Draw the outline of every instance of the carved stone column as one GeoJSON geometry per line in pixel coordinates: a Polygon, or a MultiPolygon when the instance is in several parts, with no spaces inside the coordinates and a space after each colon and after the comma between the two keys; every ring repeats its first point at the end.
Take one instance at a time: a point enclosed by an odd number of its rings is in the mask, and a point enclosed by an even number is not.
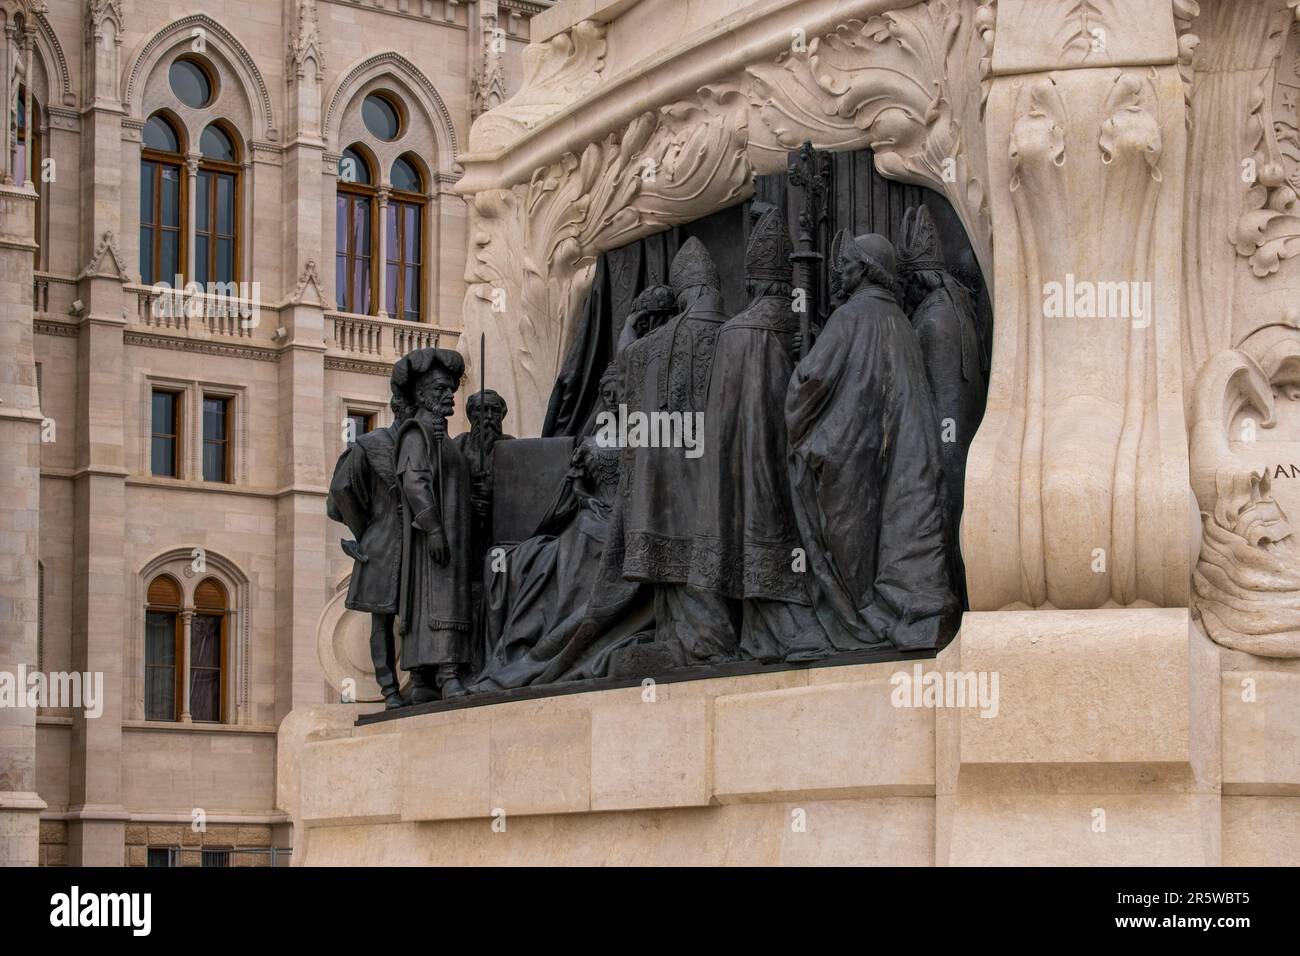
{"type": "Polygon", "coordinates": [[[378,280],[373,291],[376,298],[376,314],[381,318],[389,318],[386,308],[387,296],[388,224],[388,217],[390,205],[391,188],[387,185],[382,185],[377,189],[376,201],[378,213],[378,280]]]}
{"type": "Polygon", "coordinates": [[[1052,0],[1002,0],[985,6],[991,52],[985,122],[994,249],[995,343],[987,413],[969,456],[962,538],[972,608],[956,641],[940,657],[940,671],[999,673],[1002,705],[995,720],[968,711],[939,714],[938,863],[1218,863],[1219,855],[1218,649],[1190,625],[1188,608],[1194,510],[1189,497],[1182,363],[1183,192],[1187,145],[1187,109],[1175,15],[1185,13],[1182,0],[1127,0],[1101,5],[1052,0]]]}
{"type": "Polygon", "coordinates": [[[192,723],[191,702],[191,689],[192,625],[194,611],[191,607],[182,611],[182,640],[181,652],[176,664],[181,676],[182,687],[181,712],[181,723],[192,723]]]}
{"type": "MultiPolygon", "coordinates": [[[[198,211],[197,202],[200,160],[200,154],[195,151],[187,155],[186,164],[187,177],[186,203],[187,215],[186,244],[187,252],[184,267],[185,273],[183,286],[196,280],[196,247],[198,211]]],[[[175,282],[174,277],[163,277],[166,282],[175,282]]]]}
{"type": "Polygon", "coordinates": [[[338,157],[328,158],[321,134],[320,105],[326,50],[318,28],[316,0],[299,0],[287,53],[287,71],[290,117],[281,171],[286,209],[292,211],[292,221],[285,222],[284,279],[278,319],[285,333],[277,338],[282,347],[279,365],[280,443],[277,508],[276,601],[276,693],[277,719],[296,706],[322,702],[324,682],[316,652],[315,619],[326,600],[325,433],[325,309],[331,307],[316,266],[333,260],[329,245],[333,239],[334,171],[338,157]]]}
{"type": "Polygon", "coordinates": [[[103,713],[95,719],[74,712],[71,736],[69,799],[69,862],[74,865],[122,865],[126,811],[123,806],[121,772],[123,699],[120,690],[128,623],[126,578],[120,557],[129,551],[125,544],[126,479],[124,351],[127,307],[136,308],[122,288],[138,274],[124,261],[115,236],[121,235],[123,110],[118,85],[122,5],[114,0],[95,0],[87,8],[80,146],[81,259],[76,297],[83,303],[77,345],[76,471],[72,481],[74,513],[72,604],[72,670],[102,674],[106,691],[103,713]]]}

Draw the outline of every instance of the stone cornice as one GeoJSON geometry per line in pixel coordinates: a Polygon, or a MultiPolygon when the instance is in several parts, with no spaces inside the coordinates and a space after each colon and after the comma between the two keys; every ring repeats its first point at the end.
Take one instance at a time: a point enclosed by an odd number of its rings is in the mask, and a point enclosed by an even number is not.
{"type": "Polygon", "coordinates": [[[325,366],[327,370],[354,372],[390,377],[392,373],[392,365],[388,363],[376,362],[328,356],[325,360],[325,366]]]}
{"type": "Polygon", "coordinates": [[[280,350],[241,345],[237,345],[158,334],[134,331],[129,331],[124,334],[124,344],[189,352],[219,356],[271,362],[280,362],[280,350]]]}
{"type": "Polygon", "coordinates": [[[493,188],[505,188],[528,181],[535,171],[555,162],[577,143],[594,142],[632,122],[646,107],[646,89],[655,89],[655,102],[666,103],[694,96],[700,89],[739,75],[751,64],[770,59],[789,48],[795,33],[809,37],[831,32],[844,22],[917,6],[916,0],[800,0],[768,0],[731,17],[721,19],[670,48],[605,78],[591,93],[544,120],[512,142],[487,152],[461,154],[457,159],[466,171],[456,190],[465,195],[493,188]]]}
{"type": "Polygon", "coordinates": [[[35,333],[56,336],[76,338],[79,334],[79,323],[74,323],[49,319],[35,319],[33,325],[33,329],[35,333]]]}

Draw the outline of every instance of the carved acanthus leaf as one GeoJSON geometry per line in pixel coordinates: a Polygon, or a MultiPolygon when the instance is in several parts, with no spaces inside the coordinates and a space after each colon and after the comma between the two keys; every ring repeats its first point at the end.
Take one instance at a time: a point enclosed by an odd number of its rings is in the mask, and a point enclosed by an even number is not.
{"type": "MultiPolygon", "coordinates": [[[[495,341],[506,340],[507,349],[496,349],[487,376],[498,383],[509,380],[518,393],[547,394],[572,330],[570,319],[579,310],[598,251],[615,248],[681,221],[683,208],[715,209],[734,204],[751,188],[753,171],[746,154],[745,100],[735,89],[706,87],[695,99],[641,114],[621,134],[612,134],[535,172],[528,184],[476,194],[473,205],[474,250],[468,266],[464,342],[477,342],[477,332],[490,327],[495,341]]],[[[542,423],[525,421],[518,427],[537,430],[542,423]]],[[[520,403],[520,415],[529,416],[531,403],[520,403]]],[[[472,367],[478,356],[466,353],[472,367]]]]}
{"type": "Polygon", "coordinates": [[[1252,92],[1246,130],[1251,167],[1254,177],[1246,210],[1239,219],[1231,237],[1238,254],[1249,259],[1254,274],[1262,278],[1277,272],[1282,261],[1300,253],[1300,119],[1300,82],[1285,67],[1300,68],[1300,0],[1296,0],[1275,14],[1269,28],[1267,44],[1273,65],[1261,84],[1252,92]]]}
{"type": "Polygon", "coordinates": [[[936,0],[895,12],[842,24],[831,34],[811,40],[806,52],[787,52],[747,71],[753,82],[753,95],[762,127],[751,136],[753,148],[783,154],[810,140],[823,149],[847,150],[870,146],[875,153],[877,169],[887,177],[939,189],[952,201],[983,263],[991,262],[991,239],[982,148],[971,149],[966,134],[979,139],[983,96],[979,82],[991,48],[991,10],[970,0],[936,0]]]}
{"type": "Polygon", "coordinates": [[[604,25],[588,19],[543,43],[532,45],[523,52],[523,80],[520,90],[508,100],[476,119],[470,131],[470,152],[487,152],[503,148],[571,103],[585,96],[601,82],[605,66],[606,42],[604,25]]]}

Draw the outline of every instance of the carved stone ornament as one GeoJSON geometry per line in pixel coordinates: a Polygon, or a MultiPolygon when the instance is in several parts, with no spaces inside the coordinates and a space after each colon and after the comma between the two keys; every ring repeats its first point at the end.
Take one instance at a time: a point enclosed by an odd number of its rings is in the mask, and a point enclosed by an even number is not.
{"type": "MultiPolygon", "coordinates": [[[[1293,331],[1287,336],[1255,335],[1240,349],[1222,351],[1209,359],[1196,382],[1191,438],[1192,483],[1202,515],[1203,533],[1199,559],[1194,576],[1194,607],[1209,637],[1226,647],[1266,657],[1300,658],[1300,541],[1289,516],[1300,514],[1300,337],[1293,331]]],[[[1288,321],[1293,328],[1300,325],[1294,317],[1288,321]]]]}
{"type": "Polygon", "coordinates": [[[1281,261],[1300,253],[1300,69],[1300,0],[1288,0],[1288,9],[1277,11],[1270,22],[1268,43],[1273,53],[1272,68],[1252,95],[1247,131],[1254,177],[1247,209],[1238,220],[1232,238],[1238,254],[1248,259],[1255,276],[1264,277],[1277,272],[1281,261]]]}
{"type": "Polygon", "coordinates": [[[288,75],[300,79],[305,77],[305,64],[309,59],[315,64],[315,80],[322,81],[325,75],[325,64],[323,44],[320,36],[318,14],[315,0],[298,0],[296,17],[297,29],[289,44],[287,55],[288,75]]]}
{"type": "MultiPolygon", "coordinates": [[[[487,373],[519,415],[522,434],[540,431],[542,411],[589,285],[596,255],[670,226],[685,223],[747,197],[755,173],[784,170],[787,152],[807,141],[819,149],[848,150],[871,146],[884,176],[941,190],[956,208],[982,264],[991,264],[991,233],[985,185],[984,142],[978,133],[981,107],[980,62],[987,54],[974,0],[932,0],[903,10],[841,24],[831,32],[700,88],[694,96],[642,113],[621,130],[534,171],[528,183],[476,192],[471,203],[471,251],[467,267],[464,342],[476,342],[481,331],[500,342],[487,373]]],[[[474,153],[500,149],[517,142],[533,126],[590,92],[601,80],[604,28],[585,22],[566,34],[528,52],[534,56],[521,94],[477,120],[470,138],[474,153]]],[[[477,356],[465,353],[471,370],[477,356]]]]}
{"type": "Polygon", "coordinates": [[[504,103],[479,117],[471,127],[469,146],[471,152],[489,152],[507,145],[562,109],[566,104],[587,94],[600,83],[604,68],[606,48],[605,26],[588,19],[543,43],[530,46],[523,52],[523,80],[519,91],[504,103]]]}
{"type": "Polygon", "coordinates": [[[129,281],[130,277],[124,265],[124,261],[113,232],[109,230],[104,232],[89,262],[77,278],[111,278],[129,281]]]}
{"type": "Polygon", "coordinates": [[[328,295],[322,282],[315,259],[307,259],[294,291],[287,301],[288,305],[314,304],[318,305],[327,310],[332,310],[334,306],[332,300],[328,295]],[[308,290],[314,291],[314,297],[308,290]]]}

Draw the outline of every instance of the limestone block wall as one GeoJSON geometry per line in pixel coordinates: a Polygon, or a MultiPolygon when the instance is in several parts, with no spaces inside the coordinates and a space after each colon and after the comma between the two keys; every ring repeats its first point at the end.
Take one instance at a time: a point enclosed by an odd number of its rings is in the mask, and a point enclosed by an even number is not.
{"type": "Polygon", "coordinates": [[[972,615],[957,641],[921,673],[999,675],[995,715],[981,716],[981,706],[898,706],[899,673],[913,677],[913,663],[845,666],[622,689],[494,705],[354,726],[358,706],[297,710],[281,728],[277,800],[295,823],[295,865],[1300,865],[1300,770],[1293,722],[1300,694],[1295,670],[1223,654],[1177,611],[1155,611],[1096,621],[1070,613],[1041,631],[1032,613],[972,615]],[[1048,635],[1066,632],[1075,639],[1064,645],[1048,635]]]}

